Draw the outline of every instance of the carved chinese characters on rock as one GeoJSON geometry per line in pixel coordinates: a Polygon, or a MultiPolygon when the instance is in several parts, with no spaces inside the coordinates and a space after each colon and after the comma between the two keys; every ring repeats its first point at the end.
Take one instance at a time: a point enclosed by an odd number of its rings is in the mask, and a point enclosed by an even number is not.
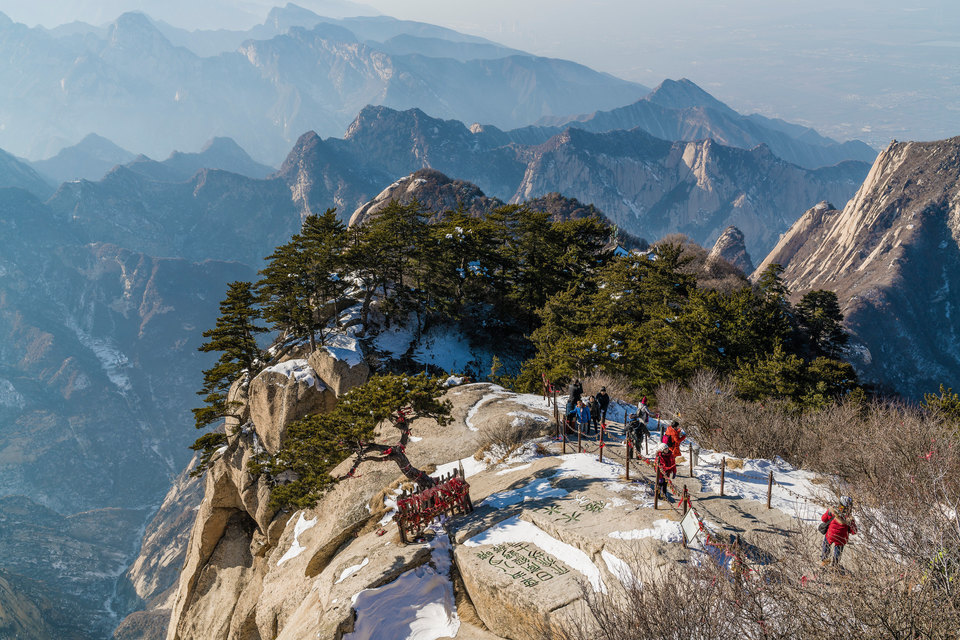
{"type": "Polygon", "coordinates": [[[499,569],[514,580],[519,582],[526,587],[534,587],[542,583],[567,574],[570,570],[561,562],[530,543],[524,542],[514,542],[492,546],[494,547],[476,552],[476,557],[483,562],[499,569]]]}

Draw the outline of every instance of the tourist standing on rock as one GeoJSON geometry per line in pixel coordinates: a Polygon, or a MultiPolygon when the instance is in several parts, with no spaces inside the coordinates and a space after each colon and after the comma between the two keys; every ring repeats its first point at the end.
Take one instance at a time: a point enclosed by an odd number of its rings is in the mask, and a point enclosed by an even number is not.
{"type": "Polygon", "coordinates": [[[680,448],[680,444],[686,439],[687,435],[684,431],[679,428],[679,423],[677,420],[673,420],[667,429],[664,435],[664,441],[670,448],[675,458],[681,456],[680,448]]]}
{"type": "Polygon", "coordinates": [[[658,477],[657,490],[663,499],[669,499],[667,479],[676,477],[676,464],[674,455],[668,446],[664,443],[661,443],[657,446],[655,464],[660,472],[658,477]]]}
{"type": "Polygon", "coordinates": [[[591,413],[591,420],[595,431],[599,432],[599,427],[601,415],[601,410],[598,402],[593,396],[589,396],[587,404],[591,413]]]}
{"type": "Polygon", "coordinates": [[[591,415],[589,407],[581,400],[577,404],[577,418],[579,431],[584,435],[588,435],[590,431],[591,415]]]}
{"type": "Polygon", "coordinates": [[[609,395],[607,393],[605,387],[601,387],[600,392],[596,396],[596,400],[599,406],[601,414],[600,417],[601,423],[606,424],[606,419],[607,411],[610,401],[609,395]]]}
{"type": "Polygon", "coordinates": [[[840,498],[840,505],[825,512],[821,518],[822,522],[820,529],[824,535],[821,558],[823,567],[831,563],[835,566],[839,566],[841,555],[850,535],[857,533],[856,523],[852,515],[853,501],[848,495],[840,498]],[[829,557],[831,544],[833,548],[832,561],[829,557]]]}
{"type": "Polygon", "coordinates": [[[567,392],[566,413],[569,416],[576,413],[579,402],[582,396],[582,386],[579,380],[574,379],[568,386],[567,392]]]}

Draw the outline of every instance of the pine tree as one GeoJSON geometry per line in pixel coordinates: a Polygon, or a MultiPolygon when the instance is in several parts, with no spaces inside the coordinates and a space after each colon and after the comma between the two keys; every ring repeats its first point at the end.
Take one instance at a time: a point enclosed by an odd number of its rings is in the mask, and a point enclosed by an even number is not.
{"type": "Polygon", "coordinates": [[[344,278],[346,234],[346,229],[343,223],[336,218],[335,209],[328,209],[324,214],[308,216],[303,224],[297,249],[302,255],[300,262],[304,271],[304,279],[310,309],[309,326],[311,337],[318,336],[321,344],[325,344],[331,319],[335,325],[339,320],[343,296],[347,288],[347,284],[344,278]]]}
{"type": "Polygon", "coordinates": [[[798,323],[808,334],[815,354],[833,358],[839,358],[849,338],[842,325],[843,315],[840,309],[836,293],[828,290],[817,290],[806,293],[795,308],[798,323]]]}
{"type": "Polygon", "coordinates": [[[260,271],[261,278],[256,285],[258,300],[263,309],[263,318],[269,322],[274,330],[295,338],[314,340],[314,318],[310,302],[310,284],[306,258],[302,249],[302,239],[299,234],[292,237],[290,242],[277,247],[267,259],[267,266],[260,271]]]}
{"type": "Polygon", "coordinates": [[[226,297],[220,304],[220,314],[214,328],[203,332],[203,337],[209,339],[198,348],[203,352],[220,352],[220,356],[214,366],[204,371],[204,382],[198,394],[204,397],[205,406],[193,410],[197,428],[203,428],[231,414],[227,399],[227,393],[232,383],[242,375],[253,376],[261,365],[261,352],[256,341],[256,335],[267,330],[255,324],[261,314],[256,307],[251,283],[240,281],[229,283],[226,297]]]}
{"type": "MultiPolygon", "coordinates": [[[[220,356],[214,366],[204,371],[204,382],[198,394],[203,397],[204,406],[192,410],[197,429],[204,428],[224,418],[232,416],[236,408],[234,403],[228,401],[228,392],[233,382],[244,376],[251,379],[262,365],[262,355],[256,341],[256,335],[267,330],[255,324],[261,314],[256,307],[251,283],[238,281],[229,284],[226,297],[219,305],[220,314],[213,329],[205,331],[202,336],[209,339],[198,348],[204,352],[220,352],[220,356]]],[[[200,463],[193,473],[198,476],[206,467],[211,455],[226,440],[223,433],[212,433],[201,436],[191,448],[202,453],[200,463]]]]}

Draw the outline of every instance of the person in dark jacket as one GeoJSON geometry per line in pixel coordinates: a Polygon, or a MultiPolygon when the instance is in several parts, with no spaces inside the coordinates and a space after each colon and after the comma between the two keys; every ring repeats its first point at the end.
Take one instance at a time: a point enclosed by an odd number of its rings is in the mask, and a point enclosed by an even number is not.
{"type": "Polygon", "coordinates": [[[599,432],[599,428],[601,415],[601,411],[600,406],[594,396],[588,397],[587,406],[589,407],[591,414],[591,419],[594,430],[599,432]]]}
{"type": "Polygon", "coordinates": [[[821,517],[822,522],[829,524],[823,540],[821,559],[824,566],[831,563],[835,566],[839,565],[842,552],[850,536],[857,533],[856,522],[852,515],[853,502],[851,497],[845,496],[841,498],[839,506],[828,510],[821,517]],[[833,548],[832,561],[829,557],[831,544],[833,548]]]}
{"type": "Polygon", "coordinates": [[[577,421],[575,415],[578,407],[578,403],[582,395],[582,386],[580,386],[580,381],[575,379],[569,384],[567,389],[566,414],[568,416],[574,415],[573,422],[577,421]]]}
{"type": "Polygon", "coordinates": [[[633,444],[637,459],[642,459],[641,450],[646,439],[650,437],[650,433],[648,429],[645,421],[638,418],[637,414],[630,414],[627,418],[627,422],[626,427],[633,444]]]}
{"type": "Polygon", "coordinates": [[[601,387],[600,392],[596,396],[596,400],[600,408],[601,415],[600,420],[605,425],[606,421],[607,410],[609,406],[610,400],[609,396],[606,391],[605,387],[601,387]]]}

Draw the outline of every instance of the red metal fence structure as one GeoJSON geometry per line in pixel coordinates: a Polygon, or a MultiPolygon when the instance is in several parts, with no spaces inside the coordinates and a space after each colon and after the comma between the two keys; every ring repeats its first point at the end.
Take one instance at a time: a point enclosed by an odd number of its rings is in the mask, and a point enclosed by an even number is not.
{"type": "Polygon", "coordinates": [[[436,518],[443,515],[451,516],[473,512],[473,505],[469,495],[469,485],[464,478],[461,470],[455,469],[452,473],[440,478],[439,482],[433,487],[423,490],[416,490],[412,493],[404,492],[397,500],[397,513],[393,516],[398,525],[401,540],[407,544],[417,540],[429,524],[436,518]]]}

